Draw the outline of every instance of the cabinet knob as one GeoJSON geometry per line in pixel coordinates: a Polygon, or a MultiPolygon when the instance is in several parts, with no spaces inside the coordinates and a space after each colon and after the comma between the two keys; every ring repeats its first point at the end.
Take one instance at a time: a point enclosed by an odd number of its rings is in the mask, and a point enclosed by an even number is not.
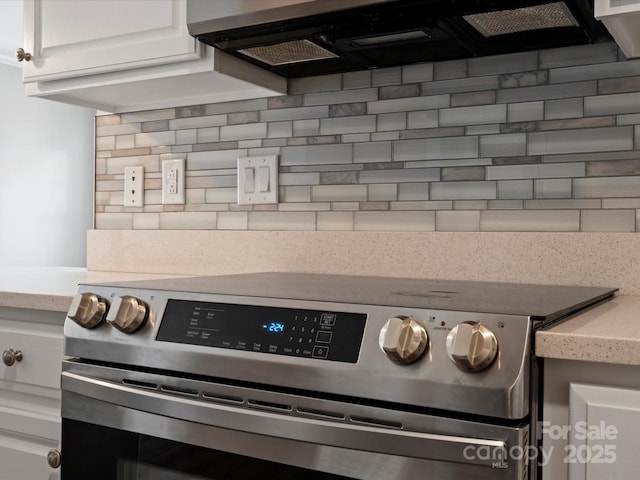
{"type": "Polygon", "coordinates": [[[8,367],[14,365],[16,361],[19,362],[23,360],[23,355],[22,351],[18,350],[13,350],[12,348],[8,348],[3,351],[2,358],[4,364],[8,367]]]}
{"type": "Polygon", "coordinates": [[[28,62],[32,59],[32,55],[30,53],[26,52],[25,52],[23,48],[18,48],[16,52],[16,57],[19,62],[22,62],[23,60],[28,62]]]}
{"type": "Polygon", "coordinates": [[[60,467],[61,463],[61,452],[56,449],[52,449],[48,452],[47,457],[47,462],[50,467],[56,469],[60,467]]]}

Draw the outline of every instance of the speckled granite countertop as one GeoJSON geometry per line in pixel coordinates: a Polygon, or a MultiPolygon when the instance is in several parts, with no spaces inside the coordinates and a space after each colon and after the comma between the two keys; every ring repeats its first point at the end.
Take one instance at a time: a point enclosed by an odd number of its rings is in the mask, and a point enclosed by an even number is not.
{"type": "Polygon", "coordinates": [[[115,281],[143,280],[175,277],[179,275],[163,275],[92,271],[88,271],[83,268],[59,267],[0,267],[0,307],[24,308],[29,309],[66,312],[75,293],[79,283],[97,283],[115,281]]]}
{"type": "Polygon", "coordinates": [[[602,363],[611,363],[629,365],[640,365],[640,297],[634,296],[618,296],[613,299],[546,331],[536,332],[536,354],[541,357],[571,360],[578,360],[602,363]]]}

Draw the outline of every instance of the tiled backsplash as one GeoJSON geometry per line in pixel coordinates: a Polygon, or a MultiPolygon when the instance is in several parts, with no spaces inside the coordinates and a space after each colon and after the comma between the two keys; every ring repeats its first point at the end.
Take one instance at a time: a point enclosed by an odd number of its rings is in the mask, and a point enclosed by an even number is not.
{"type": "Polygon", "coordinates": [[[536,231],[631,232],[640,231],[640,60],[620,60],[615,44],[594,45],[291,80],[288,96],[97,117],[96,162],[96,229],[144,229],[443,231],[536,231]],[[239,156],[278,154],[280,192],[278,205],[242,206],[236,205],[236,160],[239,156]],[[186,158],[187,205],[161,205],[161,161],[172,158],[186,158]],[[123,207],[123,168],[135,165],[145,166],[145,207],[123,207]]]}

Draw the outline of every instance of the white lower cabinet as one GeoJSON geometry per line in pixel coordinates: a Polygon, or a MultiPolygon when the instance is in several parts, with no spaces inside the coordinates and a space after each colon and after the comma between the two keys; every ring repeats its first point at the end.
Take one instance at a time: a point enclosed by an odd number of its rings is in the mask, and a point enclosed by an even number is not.
{"type": "Polygon", "coordinates": [[[593,363],[589,362],[545,359],[543,422],[540,429],[543,441],[539,457],[544,460],[543,480],[556,479],[581,480],[603,479],[637,480],[640,469],[640,366],[593,363]]]}
{"type": "Polygon", "coordinates": [[[48,466],[47,457],[50,450],[59,448],[61,433],[60,404],[60,374],[63,355],[63,327],[64,313],[21,309],[0,308],[0,349],[3,355],[11,349],[23,355],[10,366],[0,362],[0,480],[57,480],[60,476],[59,470],[48,466]]]}

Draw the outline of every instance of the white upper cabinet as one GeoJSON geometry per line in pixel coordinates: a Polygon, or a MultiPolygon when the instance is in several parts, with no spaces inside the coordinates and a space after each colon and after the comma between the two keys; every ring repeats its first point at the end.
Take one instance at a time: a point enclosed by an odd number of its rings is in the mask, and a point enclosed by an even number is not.
{"type": "Polygon", "coordinates": [[[640,57],[640,0],[595,0],[595,17],[603,22],[627,58],[633,58],[640,57]]]}
{"type": "Polygon", "coordinates": [[[25,0],[24,15],[24,50],[31,55],[30,61],[22,61],[26,95],[40,96],[112,112],[118,112],[217,102],[277,95],[287,93],[285,79],[218,51],[199,42],[188,33],[186,21],[186,0],[134,0],[120,1],[98,0],[25,0]]]}

